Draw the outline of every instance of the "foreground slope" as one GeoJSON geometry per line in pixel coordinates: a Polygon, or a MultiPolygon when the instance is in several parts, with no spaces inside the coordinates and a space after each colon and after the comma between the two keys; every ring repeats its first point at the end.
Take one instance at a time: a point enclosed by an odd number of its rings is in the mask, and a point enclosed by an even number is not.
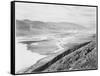
{"type": "MultiPolygon", "coordinates": [[[[78,49],[70,54],[65,56],[59,60],[49,67],[46,69],[42,71],[44,72],[50,72],[59,71],[63,71],[78,70],[86,70],[93,69],[97,69],[97,52],[96,45],[95,41],[93,41],[91,42],[85,46],[82,47],[78,49]]],[[[73,50],[75,49],[70,49],[73,50]]]]}

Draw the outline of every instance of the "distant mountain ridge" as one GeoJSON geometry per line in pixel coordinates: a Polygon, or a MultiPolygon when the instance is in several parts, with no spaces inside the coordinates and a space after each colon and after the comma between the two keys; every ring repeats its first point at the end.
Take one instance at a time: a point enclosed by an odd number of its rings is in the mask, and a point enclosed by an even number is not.
{"type": "Polygon", "coordinates": [[[26,35],[31,34],[29,35],[34,34],[32,35],[36,34],[40,34],[44,33],[45,35],[45,33],[58,32],[72,30],[86,30],[87,28],[77,24],[68,22],[46,22],[38,21],[24,20],[16,20],[16,30],[17,36],[26,35]]]}

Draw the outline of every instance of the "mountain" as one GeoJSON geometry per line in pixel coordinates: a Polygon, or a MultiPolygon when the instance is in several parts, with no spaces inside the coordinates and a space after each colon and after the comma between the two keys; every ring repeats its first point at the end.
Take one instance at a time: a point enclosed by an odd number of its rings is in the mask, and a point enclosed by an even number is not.
{"type": "Polygon", "coordinates": [[[68,31],[79,30],[83,31],[81,30],[85,30],[88,28],[81,26],[83,25],[74,24],[76,23],[62,22],[47,22],[37,21],[33,21],[25,19],[26,20],[16,20],[16,35],[18,36],[22,36],[26,35],[24,36],[31,35],[38,35],[43,34],[56,33],[60,33],[64,31],[67,32],[68,31]]]}

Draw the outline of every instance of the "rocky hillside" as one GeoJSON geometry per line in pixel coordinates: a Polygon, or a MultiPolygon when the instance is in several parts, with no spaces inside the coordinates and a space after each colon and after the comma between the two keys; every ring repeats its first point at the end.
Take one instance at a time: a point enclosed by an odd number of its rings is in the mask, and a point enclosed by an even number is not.
{"type": "Polygon", "coordinates": [[[59,71],[63,71],[78,70],[83,70],[88,69],[86,70],[91,69],[97,69],[97,50],[95,45],[97,44],[93,41],[91,42],[90,42],[85,45],[82,45],[84,46],[80,48],[78,47],[80,49],[74,48],[70,50],[75,50],[76,49],[78,50],[74,51],[68,55],[66,55],[60,59],[52,65],[46,69],[42,71],[45,72],[50,72],[59,71]]]}
{"type": "Polygon", "coordinates": [[[96,40],[94,39],[91,41],[85,42],[81,44],[75,45],[69,49],[64,51],[65,52],[62,52],[54,56],[46,58],[47,59],[48,59],[46,62],[45,58],[39,61],[35,64],[26,69],[23,70],[17,73],[31,73],[46,72],[52,72],[63,71],[78,70],[86,70],[93,69],[97,69],[98,65],[97,67],[98,63],[97,58],[97,51],[96,40]]]}

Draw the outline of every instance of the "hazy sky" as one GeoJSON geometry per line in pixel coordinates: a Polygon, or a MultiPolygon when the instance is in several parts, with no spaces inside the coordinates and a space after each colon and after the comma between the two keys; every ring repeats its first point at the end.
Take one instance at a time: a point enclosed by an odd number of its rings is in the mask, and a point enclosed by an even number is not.
{"type": "Polygon", "coordinates": [[[53,22],[71,22],[83,25],[83,26],[90,27],[94,28],[96,25],[96,9],[95,7],[91,7],[77,6],[73,6],[59,5],[43,4],[26,3],[21,3],[17,2],[15,5],[15,7],[16,11],[15,9],[16,17],[15,15],[16,19],[29,19],[35,21],[33,20],[37,21],[36,20],[40,21],[53,22]]]}

